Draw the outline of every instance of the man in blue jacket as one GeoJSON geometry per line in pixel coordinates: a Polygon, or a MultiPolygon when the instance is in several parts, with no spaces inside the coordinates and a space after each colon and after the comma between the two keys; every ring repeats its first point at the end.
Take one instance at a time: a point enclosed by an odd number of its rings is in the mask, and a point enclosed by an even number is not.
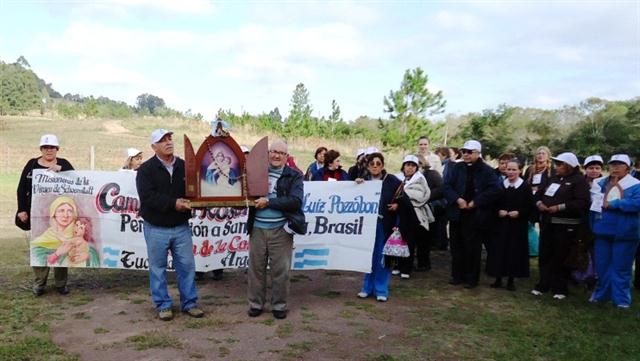
{"type": "Polygon", "coordinates": [[[143,163],[138,170],[136,181],[137,190],[140,198],[140,215],[144,220],[144,232],[149,262],[150,290],[160,319],[167,322],[173,318],[172,306],[173,302],[168,292],[166,275],[168,250],[171,252],[180,294],[181,310],[192,317],[200,318],[205,314],[197,305],[197,292],[195,284],[195,263],[192,249],[193,245],[190,228],[188,221],[191,216],[189,200],[185,199],[185,161],[173,155],[174,149],[171,132],[164,129],[156,129],[151,133],[150,142],[155,155],[143,163]]]}
{"type": "Polygon", "coordinates": [[[281,140],[276,140],[271,145],[268,156],[269,162],[269,194],[255,201],[255,206],[250,209],[247,228],[250,235],[249,266],[248,275],[248,299],[250,308],[247,313],[251,317],[256,317],[260,315],[266,302],[267,276],[267,265],[269,265],[272,282],[271,310],[275,318],[280,319],[286,318],[288,310],[287,300],[289,293],[291,261],[294,233],[305,234],[307,227],[302,209],[302,202],[304,194],[302,175],[286,165],[288,150],[287,144],[281,140]]]}
{"type": "Polygon", "coordinates": [[[475,140],[468,140],[461,149],[463,162],[453,163],[446,176],[443,191],[448,203],[447,213],[450,220],[450,237],[452,260],[452,277],[449,283],[453,285],[465,284],[465,288],[473,288],[478,285],[481,266],[481,255],[483,238],[487,235],[492,219],[492,206],[500,194],[500,187],[498,178],[494,170],[481,159],[481,143],[475,140]]]}

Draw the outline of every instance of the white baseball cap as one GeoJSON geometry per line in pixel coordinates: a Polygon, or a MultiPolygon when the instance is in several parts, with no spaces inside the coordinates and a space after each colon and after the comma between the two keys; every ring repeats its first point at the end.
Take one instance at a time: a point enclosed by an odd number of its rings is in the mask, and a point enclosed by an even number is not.
{"type": "Polygon", "coordinates": [[[368,155],[379,152],[378,148],[374,147],[369,147],[365,149],[365,155],[368,155]]]}
{"type": "Polygon", "coordinates": [[[362,155],[365,154],[366,150],[367,149],[361,148],[360,147],[357,151],[356,158],[357,158],[362,155]]]}
{"type": "Polygon", "coordinates": [[[408,162],[412,162],[416,164],[417,165],[419,165],[419,161],[417,157],[415,155],[409,154],[411,155],[406,155],[403,160],[402,164],[404,164],[408,162]]]}
{"type": "Polygon", "coordinates": [[[244,153],[248,153],[250,152],[249,148],[245,147],[247,146],[241,145],[240,147],[242,152],[244,153]]]}
{"type": "Polygon", "coordinates": [[[160,128],[155,130],[151,133],[150,140],[151,144],[154,144],[160,141],[165,135],[169,134],[173,134],[173,132],[165,129],[160,128]]]}
{"type": "Polygon", "coordinates": [[[551,158],[556,161],[563,162],[574,168],[579,165],[579,162],[577,156],[573,153],[569,152],[565,152],[560,154],[555,157],[551,158]]]}
{"type": "Polygon", "coordinates": [[[599,163],[602,165],[604,164],[603,158],[599,155],[591,155],[586,158],[583,164],[584,167],[587,167],[589,164],[594,162],[599,163]]]}
{"type": "Polygon", "coordinates": [[[41,137],[40,142],[40,146],[54,146],[59,147],[59,142],[57,136],[53,134],[46,134],[41,137]]]}
{"type": "Polygon", "coordinates": [[[476,151],[481,152],[481,144],[479,141],[473,140],[469,140],[464,143],[464,144],[460,149],[476,151]]]}
{"type": "Polygon", "coordinates": [[[128,159],[129,158],[134,157],[142,153],[143,152],[135,148],[128,148],[126,151],[128,159]]]}
{"type": "Polygon", "coordinates": [[[616,155],[612,155],[612,156],[608,163],[610,164],[614,162],[620,162],[625,164],[630,167],[631,166],[631,162],[630,157],[626,154],[614,154],[616,155]]]}

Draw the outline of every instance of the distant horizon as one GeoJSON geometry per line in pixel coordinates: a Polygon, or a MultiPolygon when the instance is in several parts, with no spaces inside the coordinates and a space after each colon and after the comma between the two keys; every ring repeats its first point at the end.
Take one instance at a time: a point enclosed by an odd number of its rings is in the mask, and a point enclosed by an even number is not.
{"type": "Polygon", "coordinates": [[[442,91],[447,104],[444,113],[430,118],[435,120],[493,109],[501,105],[550,110],[576,105],[591,97],[614,101],[635,99],[640,93],[640,1],[534,3],[518,1],[483,2],[306,2],[298,3],[262,2],[214,3],[204,0],[166,1],[101,1],[97,3],[17,1],[0,1],[0,51],[3,61],[10,63],[24,55],[34,72],[60,93],[103,96],[135,106],[135,97],[146,92],[163,98],[169,107],[184,112],[199,113],[212,120],[219,108],[237,113],[262,114],[278,108],[283,116],[289,116],[291,96],[298,82],[306,85],[315,118],[331,114],[331,101],[335,99],[346,122],[362,116],[387,119],[382,98],[399,88],[405,70],[421,67],[429,77],[428,89],[442,91]]]}

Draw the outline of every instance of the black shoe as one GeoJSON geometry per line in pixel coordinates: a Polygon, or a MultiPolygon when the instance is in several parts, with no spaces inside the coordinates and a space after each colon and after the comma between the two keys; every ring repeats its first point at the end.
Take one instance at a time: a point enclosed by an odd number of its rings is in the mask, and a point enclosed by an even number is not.
{"type": "Polygon", "coordinates": [[[64,287],[56,287],[56,291],[61,295],[65,295],[69,294],[70,291],[67,286],[62,286],[64,287]]]}
{"type": "Polygon", "coordinates": [[[252,308],[250,308],[247,313],[249,317],[257,317],[261,315],[263,311],[262,309],[252,308]]]}
{"type": "Polygon", "coordinates": [[[219,270],[214,270],[213,272],[212,279],[216,281],[219,281],[223,279],[223,270],[221,269],[219,270]]]}
{"type": "Polygon", "coordinates": [[[287,316],[287,311],[285,310],[273,310],[272,312],[274,317],[277,319],[285,319],[287,316]]]}
{"type": "Polygon", "coordinates": [[[45,289],[43,288],[33,288],[32,291],[34,295],[34,296],[38,297],[43,295],[45,293],[45,289]]]}
{"type": "Polygon", "coordinates": [[[454,278],[451,278],[448,283],[451,285],[459,285],[463,283],[463,282],[464,281],[460,280],[454,278]]]}
{"type": "Polygon", "coordinates": [[[472,289],[477,287],[477,283],[467,283],[469,284],[465,284],[464,287],[466,289],[472,289]]]}

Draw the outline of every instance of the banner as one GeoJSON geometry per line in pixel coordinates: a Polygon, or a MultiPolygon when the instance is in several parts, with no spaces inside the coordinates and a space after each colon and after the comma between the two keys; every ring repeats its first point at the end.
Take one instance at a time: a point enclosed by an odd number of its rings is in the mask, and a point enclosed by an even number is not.
{"type": "MultiPolygon", "coordinates": [[[[135,185],[135,172],[74,171],[55,173],[36,169],[33,174],[31,261],[32,266],[114,268],[129,269],[149,269],[143,230],[145,221],[137,214],[140,204],[135,185]]],[[[358,185],[353,182],[305,182],[304,209],[308,224],[308,235],[295,235],[292,269],[331,269],[370,272],[371,256],[374,242],[381,182],[373,181],[358,185]]],[[[221,207],[193,210],[189,223],[192,230],[196,271],[248,267],[249,239],[247,232],[248,208],[221,207]]],[[[173,267],[169,258],[169,268],[173,267]]]]}

